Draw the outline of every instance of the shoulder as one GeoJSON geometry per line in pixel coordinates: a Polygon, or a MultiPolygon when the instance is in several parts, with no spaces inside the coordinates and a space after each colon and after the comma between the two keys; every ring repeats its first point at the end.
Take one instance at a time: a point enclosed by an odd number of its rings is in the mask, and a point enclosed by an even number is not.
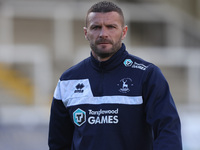
{"type": "Polygon", "coordinates": [[[143,76],[143,80],[148,81],[146,80],[151,80],[153,82],[157,82],[158,84],[164,81],[165,83],[166,81],[166,79],[163,74],[160,68],[156,65],[151,62],[145,60],[141,58],[136,56],[130,55],[130,56],[134,61],[133,60],[133,65],[132,67],[137,69],[138,70],[143,70],[144,72],[143,76]]]}
{"type": "Polygon", "coordinates": [[[88,66],[90,57],[87,58],[83,60],[77,64],[71,67],[64,72],[63,73],[60,78],[60,80],[66,80],[75,79],[82,78],[82,77],[84,74],[86,66],[88,66]]]}
{"type": "Polygon", "coordinates": [[[151,62],[150,62],[139,57],[131,54],[128,54],[126,58],[123,63],[124,63],[124,64],[127,68],[131,68],[138,72],[138,73],[141,72],[143,74],[142,77],[147,78],[153,75],[153,76],[158,77],[162,77],[163,79],[163,75],[159,67],[151,62]]]}
{"type": "Polygon", "coordinates": [[[151,68],[157,68],[157,66],[152,63],[141,58],[137,56],[130,54],[128,54],[126,58],[123,63],[125,63],[123,64],[127,67],[135,68],[136,69],[145,71],[150,69],[151,68]]]}
{"type": "Polygon", "coordinates": [[[132,62],[131,68],[134,68],[135,72],[137,72],[140,77],[143,84],[147,88],[148,86],[148,89],[150,85],[153,85],[157,87],[157,89],[161,90],[162,89],[168,87],[168,83],[165,77],[160,68],[156,65],[141,58],[133,55],[128,54],[127,61],[129,58],[132,62]]]}

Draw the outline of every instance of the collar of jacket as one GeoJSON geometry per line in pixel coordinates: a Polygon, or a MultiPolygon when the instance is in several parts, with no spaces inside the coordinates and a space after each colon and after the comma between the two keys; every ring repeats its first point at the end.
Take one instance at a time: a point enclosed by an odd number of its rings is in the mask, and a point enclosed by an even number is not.
{"type": "Polygon", "coordinates": [[[124,44],[122,42],[122,46],[109,60],[101,62],[94,58],[94,57],[91,52],[91,60],[90,58],[92,66],[96,69],[94,70],[101,71],[108,71],[113,69],[123,62],[126,57],[128,53],[126,50],[126,48],[124,44]]]}

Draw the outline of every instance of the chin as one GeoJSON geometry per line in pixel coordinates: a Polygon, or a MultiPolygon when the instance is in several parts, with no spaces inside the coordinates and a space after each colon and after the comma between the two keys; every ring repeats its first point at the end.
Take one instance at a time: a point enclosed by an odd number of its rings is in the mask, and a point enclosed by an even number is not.
{"type": "Polygon", "coordinates": [[[98,54],[99,57],[103,59],[108,58],[113,55],[111,54],[113,53],[102,53],[98,54]]]}

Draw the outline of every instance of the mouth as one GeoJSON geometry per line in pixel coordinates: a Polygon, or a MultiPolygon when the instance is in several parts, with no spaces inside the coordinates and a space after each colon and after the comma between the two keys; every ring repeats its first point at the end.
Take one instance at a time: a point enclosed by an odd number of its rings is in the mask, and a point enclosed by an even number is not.
{"type": "Polygon", "coordinates": [[[112,42],[108,40],[101,40],[103,39],[97,41],[98,46],[99,45],[108,44],[112,44],[112,42]]]}
{"type": "Polygon", "coordinates": [[[102,46],[106,46],[106,47],[112,44],[108,42],[100,42],[98,43],[97,44],[97,45],[102,46]]]}
{"type": "Polygon", "coordinates": [[[99,45],[104,44],[109,44],[111,43],[107,43],[103,42],[105,43],[98,43],[99,45]]]}

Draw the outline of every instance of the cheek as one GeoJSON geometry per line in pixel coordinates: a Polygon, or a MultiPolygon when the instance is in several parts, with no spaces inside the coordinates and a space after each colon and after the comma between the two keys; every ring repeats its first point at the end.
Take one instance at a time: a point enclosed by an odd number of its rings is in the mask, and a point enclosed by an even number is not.
{"type": "Polygon", "coordinates": [[[87,34],[87,39],[90,41],[95,41],[97,36],[95,34],[91,33],[87,34]]]}
{"type": "Polygon", "coordinates": [[[113,35],[113,40],[118,41],[122,39],[123,37],[124,36],[120,33],[118,34],[113,35]]]}

